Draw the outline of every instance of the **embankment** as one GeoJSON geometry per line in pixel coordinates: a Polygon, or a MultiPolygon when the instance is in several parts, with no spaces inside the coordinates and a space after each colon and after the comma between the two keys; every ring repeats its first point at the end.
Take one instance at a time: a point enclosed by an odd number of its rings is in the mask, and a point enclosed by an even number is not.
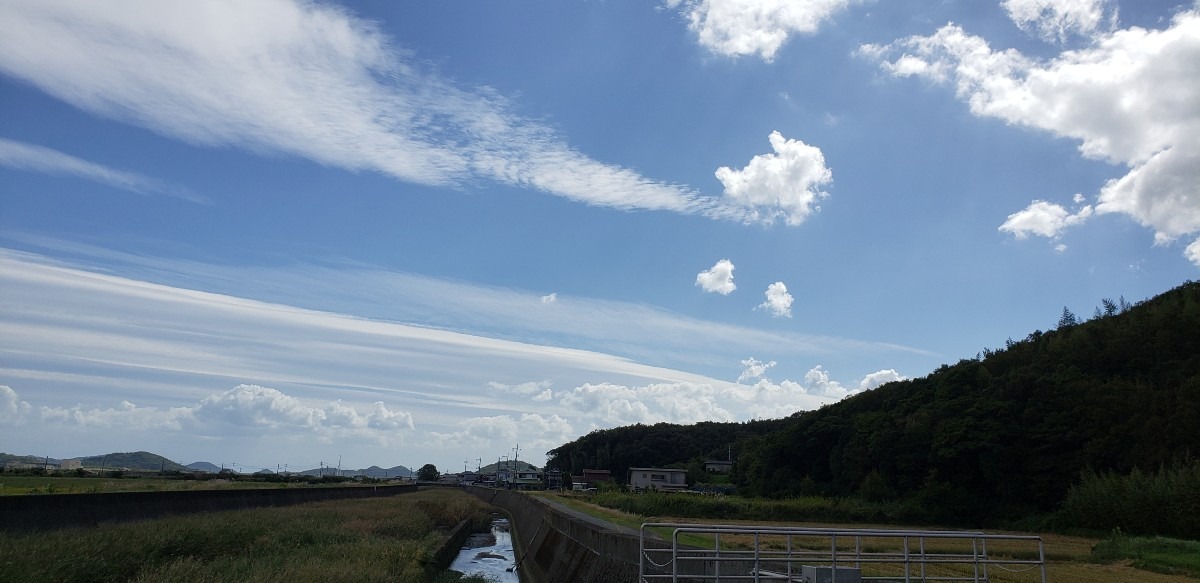
{"type": "Polygon", "coordinates": [[[103,523],[145,519],[174,514],[232,510],[271,506],[282,506],[326,500],[388,496],[417,491],[416,485],[284,488],[101,493],[0,496],[0,530],[15,532],[46,530],[103,523]]]}
{"type": "Polygon", "coordinates": [[[539,499],[517,492],[484,488],[468,487],[468,492],[508,513],[511,520],[519,572],[524,583],[556,583],[567,581],[578,583],[627,583],[638,579],[639,540],[637,535],[617,531],[605,523],[574,515],[539,499]]]}

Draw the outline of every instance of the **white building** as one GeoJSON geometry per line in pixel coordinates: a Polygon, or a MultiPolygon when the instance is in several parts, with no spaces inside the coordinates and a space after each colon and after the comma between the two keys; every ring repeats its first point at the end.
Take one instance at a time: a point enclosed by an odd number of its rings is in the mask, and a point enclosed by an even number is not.
{"type": "Polygon", "coordinates": [[[686,470],[680,469],[645,468],[630,468],[629,487],[636,490],[679,491],[687,489],[686,478],[686,470]]]}

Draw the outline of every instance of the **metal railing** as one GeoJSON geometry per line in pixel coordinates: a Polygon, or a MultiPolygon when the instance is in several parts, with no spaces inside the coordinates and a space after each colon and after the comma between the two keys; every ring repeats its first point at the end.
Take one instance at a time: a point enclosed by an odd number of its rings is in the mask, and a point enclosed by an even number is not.
{"type": "Polygon", "coordinates": [[[1040,537],[964,531],[785,527],[660,523],[646,523],[640,528],[640,583],[660,581],[682,582],[785,581],[803,582],[802,567],[823,567],[828,583],[867,581],[892,582],[1047,582],[1044,546],[1040,537]],[[653,534],[668,532],[670,538],[653,534]]]}

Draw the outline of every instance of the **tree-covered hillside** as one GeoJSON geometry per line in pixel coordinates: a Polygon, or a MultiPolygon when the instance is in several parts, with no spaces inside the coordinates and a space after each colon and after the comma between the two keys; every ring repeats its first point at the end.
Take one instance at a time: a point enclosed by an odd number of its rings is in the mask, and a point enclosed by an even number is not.
{"type": "Polygon", "coordinates": [[[1066,309],[1057,329],[1007,343],[1007,347],[940,368],[926,377],[893,383],[784,420],[751,424],[702,424],[690,427],[629,427],[593,433],[550,452],[553,461],[574,468],[581,464],[620,472],[630,465],[665,465],[724,450],[725,444],[736,440],[734,479],[741,493],[776,498],[810,494],[902,500],[930,510],[930,521],[982,523],[1054,510],[1085,470],[1123,474],[1136,468],[1152,472],[1200,453],[1200,283],[1190,282],[1136,306],[1105,300],[1092,319],[1083,323],[1066,309]]]}
{"type": "Polygon", "coordinates": [[[814,491],[837,495],[859,494],[877,498],[912,497],[934,501],[949,514],[983,520],[1055,509],[1084,469],[1125,473],[1136,467],[1152,471],[1197,452],[1200,447],[1200,283],[1189,283],[1153,299],[1122,310],[1109,300],[1096,318],[1080,324],[1065,316],[1057,330],[1037,333],[977,359],[944,366],[925,378],[893,383],[794,418],[784,430],[746,442],[736,467],[736,481],[747,493],[779,497],[814,491]]]}
{"type": "Polygon", "coordinates": [[[616,480],[624,481],[629,467],[658,467],[679,466],[698,459],[726,459],[728,449],[738,441],[779,430],[786,424],[784,419],[740,423],[703,422],[693,425],[682,425],[663,423],[652,425],[637,425],[594,431],[576,440],[548,452],[547,469],[560,469],[578,475],[585,469],[609,469],[616,480]]]}
{"type": "Polygon", "coordinates": [[[121,452],[81,458],[83,467],[94,469],[110,469],[125,468],[133,470],[149,470],[186,471],[187,468],[162,456],[141,450],[140,452],[121,452]]]}

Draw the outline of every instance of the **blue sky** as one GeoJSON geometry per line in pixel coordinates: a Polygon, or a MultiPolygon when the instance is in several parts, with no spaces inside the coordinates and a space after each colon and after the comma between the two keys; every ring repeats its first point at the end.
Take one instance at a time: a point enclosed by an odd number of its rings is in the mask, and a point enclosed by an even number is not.
{"type": "Polygon", "coordinates": [[[927,1],[773,0],[332,3],[276,0],[252,3],[2,2],[0,13],[0,451],[61,457],[146,448],[184,463],[203,459],[241,468],[312,467],[341,458],[345,467],[435,464],[450,469],[515,453],[540,466],[545,451],[591,430],[625,424],[781,417],[901,378],[912,378],[1055,324],[1064,306],[1087,318],[1104,297],[1139,301],[1197,277],[1200,257],[1200,6],[1185,2],[1086,0],[927,1]]]}

